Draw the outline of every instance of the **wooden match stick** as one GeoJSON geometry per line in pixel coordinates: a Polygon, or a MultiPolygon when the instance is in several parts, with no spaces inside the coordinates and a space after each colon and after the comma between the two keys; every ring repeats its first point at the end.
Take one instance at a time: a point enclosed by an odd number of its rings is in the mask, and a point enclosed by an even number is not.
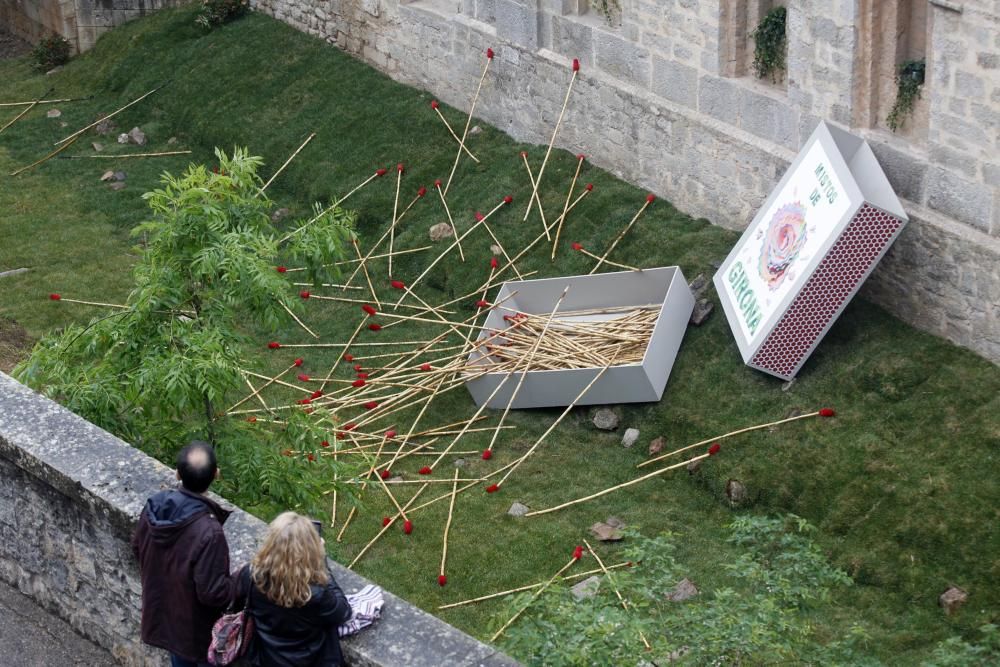
{"type": "Polygon", "coordinates": [[[578,163],[569,189],[567,195],[562,213],[559,218],[558,226],[557,226],[550,259],[554,261],[562,228],[575,186],[585,158],[583,154],[577,155],[578,163]]]}
{"type": "MultiPolygon", "coordinates": [[[[399,504],[386,484],[385,480],[378,474],[375,475],[377,481],[381,486],[387,495],[399,514],[404,520],[406,527],[411,527],[412,525],[403,508],[399,504]]],[[[408,530],[406,534],[410,534],[408,530]]]]}
{"type": "Polygon", "coordinates": [[[305,140],[291,155],[271,177],[261,188],[260,192],[265,191],[270,184],[277,178],[290,163],[305,147],[317,134],[313,131],[305,140]]]}
{"type": "Polygon", "coordinates": [[[87,97],[85,98],[66,98],[43,100],[35,100],[19,102],[14,102],[0,103],[0,107],[22,106],[38,104],[47,104],[69,102],[87,100],[91,99],[91,97],[87,97]]]}
{"type": "MultiPolygon", "coordinates": [[[[457,602],[439,606],[438,609],[441,610],[463,606],[520,592],[545,585],[544,581],[507,590],[457,602]]],[[[607,570],[613,570],[632,566],[632,562],[624,562],[608,566],[604,569],[598,568],[565,576],[564,580],[573,580],[601,573],[607,570]]]]}
{"type": "Polygon", "coordinates": [[[373,180],[385,174],[387,170],[379,168],[370,176],[342,197],[337,200],[329,206],[321,211],[312,218],[287,234],[278,241],[278,245],[281,245],[293,236],[313,224],[324,216],[324,215],[338,206],[360,189],[365,186],[373,180]]]}
{"type": "MultiPolygon", "coordinates": [[[[590,554],[594,557],[612,589],[616,595],[625,611],[629,611],[629,607],[613,580],[612,576],[608,569],[595,551],[585,538],[584,542],[590,554]]],[[[638,633],[642,642],[647,650],[651,650],[651,647],[642,631],[640,629],[638,633]]]]}
{"type": "Polygon", "coordinates": [[[494,643],[499,637],[532,603],[545,590],[568,569],[579,560],[581,556],[579,546],[574,551],[573,556],[568,563],[561,568],[542,586],[537,589],[531,596],[525,605],[506,622],[490,639],[490,643],[494,643]]]}
{"type": "Polygon", "coordinates": [[[315,333],[286,305],[283,302],[279,301],[279,303],[282,307],[293,319],[297,324],[314,338],[318,339],[321,337],[315,333]]]}
{"type": "Polygon", "coordinates": [[[454,131],[450,124],[440,111],[439,106],[436,100],[431,101],[431,107],[435,110],[438,116],[442,121],[455,141],[458,142],[462,150],[472,159],[478,164],[480,161],[464,144],[454,131]]]}
{"type": "Polygon", "coordinates": [[[71,140],[42,158],[30,164],[9,173],[9,176],[16,176],[25,171],[33,168],[47,161],[68,148],[75,142],[78,137],[73,137],[71,140]]]}
{"type": "Polygon", "coordinates": [[[605,258],[604,259],[589,251],[579,243],[572,243],[571,247],[582,254],[593,259],[599,260],[608,265],[627,270],[641,272],[643,269],[623,264],[612,261],[605,258]]]}
{"type": "Polygon", "coordinates": [[[439,179],[434,182],[434,186],[438,193],[450,224],[455,235],[458,248],[461,260],[464,264],[465,260],[464,252],[461,243],[461,237],[452,217],[443,191],[441,187],[441,181],[439,179]]]}
{"type": "MultiPolygon", "coordinates": [[[[341,349],[327,376],[329,379],[335,372],[337,367],[349,348],[354,342],[357,337],[366,324],[366,318],[362,318],[355,330],[341,349]]],[[[320,391],[325,391],[328,382],[326,380],[321,384],[320,391]]]]}
{"type": "MultiPolygon", "coordinates": [[[[528,155],[526,151],[521,151],[521,156],[529,177],[529,179],[533,189],[537,189],[537,182],[532,172],[532,170],[528,161],[528,155]]],[[[543,227],[543,233],[547,240],[551,240],[549,233],[551,227],[546,221],[544,213],[539,200],[538,204],[538,208],[543,227]]],[[[531,207],[536,202],[532,201],[529,201],[529,212],[531,207]]],[[[527,215],[526,213],[525,220],[527,215]]]]}
{"type": "Polygon", "coordinates": [[[438,582],[440,586],[444,586],[447,580],[445,573],[448,543],[448,538],[450,527],[452,522],[454,505],[457,492],[458,477],[459,471],[457,467],[454,472],[451,497],[449,505],[448,513],[443,535],[443,545],[438,582]]]}
{"type": "Polygon", "coordinates": [[[137,158],[158,157],[191,154],[192,150],[182,150],[178,151],[155,152],[147,153],[129,153],[119,154],[97,155],[84,155],[60,156],[60,159],[118,159],[137,158]]]}
{"type": "Polygon", "coordinates": [[[107,307],[127,310],[131,307],[127,306],[128,305],[86,301],[63,297],[59,294],[54,293],[49,295],[50,300],[68,303],[73,303],[101,307],[107,307]]]}
{"type": "Polygon", "coordinates": [[[429,249],[433,246],[426,246],[417,249],[402,251],[394,251],[377,255],[373,254],[390,234],[394,234],[394,230],[399,224],[405,215],[416,202],[424,196],[427,188],[421,187],[414,199],[407,205],[391,225],[371,247],[367,254],[360,260],[354,259],[337,263],[353,263],[357,261],[358,265],[345,282],[345,285],[350,285],[360,269],[369,259],[376,259],[387,257],[391,260],[393,256],[400,255],[429,249]]]}
{"type": "Polygon", "coordinates": [[[357,238],[353,239],[352,244],[360,262],[360,266],[364,274],[370,290],[373,299],[381,310],[382,307],[372,283],[366,264],[361,254],[357,238]]]}
{"type": "Polygon", "coordinates": [[[129,103],[115,111],[101,118],[93,123],[56,142],[52,145],[57,145],[65,143],[75,139],[91,128],[96,126],[105,120],[109,119],[161,89],[170,82],[169,81],[151,90],[129,103]]]}
{"type": "Polygon", "coordinates": [[[646,199],[643,205],[626,226],[616,237],[606,252],[599,259],[597,263],[587,275],[595,273],[608,256],[631,228],[646,209],[655,199],[655,195],[649,194],[646,199]]]}
{"type": "Polygon", "coordinates": [[[744,428],[711,438],[706,439],[645,461],[637,465],[638,468],[691,449],[697,447],[743,433],[779,425],[797,420],[820,416],[835,416],[833,410],[828,408],[824,408],[813,412],[763,424],[744,428]]]}
{"type": "MultiPolygon", "coordinates": [[[[389,229],[389,245],[388,274],[391,278],[393,274],[392,267],[392,257],[394,241],[394,232],[397,221],[397,214],[400,188],[402,175],[404,170],[404,165],[400,162],[397,166],[397,178],[391,223],[389,229]]],[[[366,264],[363,258],[360,263],[363,267],[366,264]]]]}
{"type": "Polygon", "coordinates": [[[277,375],[272,378],[268,378],[266,383],[252,393],[248,396],[242,399],[225,411],[226,413],[230,413],[245,402],[254,398],[258,393],[278,380],[293,369],[301,366],[301,360],[295,360],[297,361],[277,375]]]}
{"type": "Polygon", "coordinates": [[[459,140],[459,148],[446,185],[444,189],[444,194],[446,195],[451,183],[456,169],[462,154],[462,149],[465,145],[466,140],[476,104],[490,65],[493,59],[493,52],[491,48],[487,50],[487,60],[471,103],[469,112],[462,136],[459,140]]]}
{"type": "Polygon", "coordinates": [[[560,127],[569,99],[573,86],[579,70],[579,62],[575,58],[572,63],[572,69],[573,73],[568,87],[567,92],[543,161],[542,165],[539,170],[537,178],[522,221],[526,221],[532,207],[534,201],[538,198],[538,205],[541,209],[541,203],[537,193],[554,143],[560,127]]]}
{"type": "Polygon", "coordinates": [[[0,133],[2,133],[8,128],[14,124],[33,109],[38,103],[38,101],[34,101],[8,122],[2,127],[0,127],[0,133]]]}
{"type": "Polygon", "coordinates": [[[552,512],[577,504],[588,501],[641,482],[661,474],[709,457],[711,453],[705,453],[695,457],[653,472],[640,477],[587,496],[576,499],[550,508],[528,512],[523,516],[535,516],[552,512]]]}
{"type": "MultiPolygon", "coordinates": [[[[348,566],[349,570],[353,567],[367,551],[392,525],[400,515],[398,514],[390,518],[382,528],[365,546],[357,555],[348,566]]],[[[413,496],[402,509],[409,509],[410,507],[429,485],[425,484],[413,496]]]]}
{"type": "MultiPolygon", "coordinates": [[[[499,481],[492,487],[493,491],[497,490],[510,476],[524,460],[528,458],[548,435],[553,430],[609,368],[615,361],[617,354],[595,376],[563,411],[559,416],[538,439],[526,453],[518,459],[515,463],[499,481]]],[[[490,442],[491,449],[494,442],[490,442]]]]}
{"type": "Polygon", "coordinates": [[[523,280],[524,276],[521,273],[518,267],[514,264],[503,245],[496,235],[493,232],[490,226],[484,222],[483,227],[500,250],[502,255],[514,270],[517,275],[519,280],[523,280]]]}

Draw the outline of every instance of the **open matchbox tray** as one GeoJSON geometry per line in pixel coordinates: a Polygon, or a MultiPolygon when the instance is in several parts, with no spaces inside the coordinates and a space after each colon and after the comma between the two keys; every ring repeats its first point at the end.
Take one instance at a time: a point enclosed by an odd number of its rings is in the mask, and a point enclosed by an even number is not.
{"type": "MultiPolygon", "coordinates": [[[[611,366],[576,404],[583,405],[658,401],[661,397],[694,307],[694,298],[679,267],[662,267],[644,270],[507,282],[502,285],[495,300],[500,306],[491,309],[477,340],[487,339],[492,331],[502,331],[508,327],[503,317],[515,311],[531,315],[548,316],[565,287],[570,287],[555,317],[564,312],[660,304],[660,311],[641,363],[611,366]]],[[[570,369],[529,371],[511,407],[521,409],[569,405],[600,371],[601,366],[570,369]]],[[[508,373],[496,371],[467,381],[466,385],[477,406],[487,400],[508,373]]],[[[487,407],[502,409],[507,406],[521,377],[517,371],[489,402],[487,407]]],[[[620,318],[619,313],[561,318],[571,321],[620,318]]],[[[488,363],[483,352],[476,350],[470,354],[468,362],[472,366],[488,363]]]]}

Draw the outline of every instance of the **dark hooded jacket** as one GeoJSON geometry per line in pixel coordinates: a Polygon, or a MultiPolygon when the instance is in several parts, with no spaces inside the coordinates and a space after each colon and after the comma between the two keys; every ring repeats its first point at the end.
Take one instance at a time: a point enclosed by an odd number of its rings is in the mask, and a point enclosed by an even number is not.
{"type": "Polygon", "coordinates": [[[256,667],[339,667],[345,664],[341,650],[337,627],[351,618],[352,610],[345,596],[330,573],[327,585],[311,584],[311,599],[301,607],[285,608],[271,601],[251,580],[249,566],[244,566],[237,577],[236,605],[246,605],[255,622],[255,633],[247,654],[248,662],[256,667]]]}
{"type": "Polygon", "coordinates": [[[212,627],[233,597],[234,581],[230,574],[229,549],[221,526],[231,513],[208,498],[182,488],[157,493],[148,499],[132,539],[132,548],[140,566],[142,589],[141,637],[145,643],[162,648],[187,660],[202,662],[206,660],[212,627]]]}

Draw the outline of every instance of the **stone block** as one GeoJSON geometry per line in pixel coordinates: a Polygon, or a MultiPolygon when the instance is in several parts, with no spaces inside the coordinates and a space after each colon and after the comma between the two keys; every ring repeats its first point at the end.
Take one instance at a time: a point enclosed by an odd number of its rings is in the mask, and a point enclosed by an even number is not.
{"type": "Polygon", "coordinates": [[[771,97],[748,90],[743,90],[739,101],[740,107],[741,127],[755,135],[774,142],[793,150],[798,147],[798,113],[786,104],[771,97]]]}
{"type": "Polygon", "coordinates": [[[737,85],[728,80],[706,75],[700,78],[698,93],[698,110],[705,114],[725,123],[736,126],[739,120],[739,106],[740,90],[737,85]]]}
{"type": "Polygon", "coordinates": [[[552,50],[571,58],[576,57],[580,62],[582,67],[593,67],[593,58],[592,27],[588,24],[573,19],[553,16],[551,20],[551,30],[552,50]]]}
{"type": "Polygon", "coordinates": [[[495,24],[497,31],[497,37],[529,50],[538,49],[538,12],[528,7],[511,0],[495,0],[495,24]]]}
{"type": "Polygon", "coordinates": [[[971,99],[982,99],[985,95],[985,84],[982,78],[968,72],[958,71],[955,75],[955,87],[958,94],[971,99]]]}
{"type": "Polygon", "coordinates": [[[927,162],[922,159],[918,159],[894,148],[887,143],[873,142],[869,144],[886,176],[897,195],[905,199],[916,202],[923,202],[925,178],[927,171],[927,162]]]}
{"type": "Polygon", "coordinates": [[[603,71],[619,79],[642,88],[649,88],[650,78],[650,55],[648,50],[611,32],[598,30],[593,33],[594,56],[596,66],[603,71]]]}
{"type": "Polygon", "coordinates": [[[927,192],[928,190],[927,205],[931,208],[950,217],[988,233],[990,229],[991,212],[993,195],[991,189],[985,186],[968,180],[952,172],[935,166],[929,170],[927,192]]]}
{"type": "Polygon", "coordinates": [[[652,91],[659,96],[695,110],[698,105],[697,90],[698,86],[697,69],[679,63],[654,56],[653,64],[652,91]]]}

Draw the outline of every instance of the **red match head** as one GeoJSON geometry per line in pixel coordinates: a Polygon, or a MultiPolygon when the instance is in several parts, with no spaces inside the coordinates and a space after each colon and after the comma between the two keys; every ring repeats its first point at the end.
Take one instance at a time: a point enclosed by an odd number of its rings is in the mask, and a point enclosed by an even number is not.
{"type": "Polygon", "coordinates": [[[316,390],[311,394],[310,398],[314,399],[322,397],[324,395],[322,390],[316,390]]]}
{"type": "Polygon", "coordinates": [[[819,415],[823,417],[832,417],[836,415],[836,412],[831,408],[823,408],[819,410],[819,415]]]}
{"type": "Polygon", "coordinates": [[[417,194],[418,197],[424,197],[426,193],[427,192],[426,187],[421,186],[418,191],[417,194]]]}
{"type": "Polygon", "coordinates": [[[364,380],[368,379],[369,375],[367,372],[358,372],[357,375],[358,378],[364,380]]]}
{"type": "Polygon", "coordinates": [[[491,307],[491,303],[485,300],[480,300],[475,303],[477,308],[487,308],[491,307]]]}
{"type": "Polygon", "coordinates": [[[432,469],[428,466],[423,466],[418,472],[418,474],[423,475],[428,475],[432,473],[432,469]]]}
{"type": "Polygon", "coordinates": [[[305,405],[311,404],[311,398],[305,398],[297,401],[298,404],[305,405]]]}
{"type": "Polygon", "coordinates": [[[380,177],[387,173],[388,170],[385,168],[380,168],[376,170],[375,175],[380,177]]]}
{"type": "Polygon", "coordinates": [[[490,264],[490,268],[494,269],[498,268],[499,264],[499,263],[496,257],[491,257],[490,264]]]}
{"type": "Polygon", "coordinates": [[[435,179],[434,183],[434,187],[439,188],[441,188],[442,184],[442,183],[441,179],[435,179]]]}
{"type": "Polygon", "coordinates": [[[379,403],[376,401],[370,401],[366,403],[365,402],[364,407],[368,410],[372,410],[378,407],[379,403]]]}
{"type": "Polygon", "coordinates": [[[584,161],[586,158],[585,154],[577,154],[577,156],[576,156],[579,161],[584,161]]]}
{"type": "Polygon", "coordinates": [[[364,304],[361,308],[370,316],[376,315],[378,311],[372,306],[368,304],[364,304]]]}
{"type": "Polygon", "coordinates": [[[487,48],[486,55],[488,59],[493,59],[494,55],[494,50],[493,52],[492,48],[487,48]]]}
{"type": "Polygon", "coordinates": [[[287,457],[291,457],[292,456],[292,452],[290,449],[286,449],[282,451],[282,455],[287,457]]]}
{"type": "Polygon", "coordinates": [[[572,242],[570,247],[574,250],[579,251],[583,250],[584,247],[580,243],[576,242],[572,242]]]}
{"type": "Polygon", "coordinates": [[[587,183],[585,187],[585,188],[587,191],[591,191],[594,189],[594,185],[591,183],[587,183]]]}
{"type": "Polygon", "coordinates": [[[477,210],[474,214],[475,219],[478,221],[483,221],[484,217],[482,213],[478,211],[477,210]]]}
{"type": "Polygon", "coordinates": [[[310,462],[315,461],[315,456],[313,453],[309,453],[307,456],[307,458],[310,462]]]}
{"type": "Polygon", "coordinates": [[[397,280],[393,280],[392,282],[391,280],[391,285],[393,288],[402,290],[406,288],[405,282],[397,280]]]}
{"type": "Polygon", "coordinates": [[[489,493],[493,493],[499,490],[499,485],[497,484],[493,484],[487,487],[486,488],[486,492],[489,493]]]}
{"type": "Polygon", "coordinates": [[[437,109],[439,108],[439,104],[437,100],[432,100],[430,104],[431,108],[433,109],[437,109]]]}
{"type": "Polygon", "coordinates": [[[482,452],[482,459],[485,460],[490,460],[492,457],[492,450],[488,449],[487,449],[482,452]]]}
{"type": "Polygon", "coordinates": [[[709,447],[708,452],[709,456],[713,456],[721,450],[721,446],[717,443],[714,443],[709,447]]]}
{"type": "Polygon", "coordinates": [[[330,445],[330,444],[327,440],[323,440],[322,442],[321,440],[320,446],[324,448],[328,448],[330,445]]]}
{"type": "Polygon", "coordinates": [[[398,173],[400,173],[404,172],[404,164],[402,163],[398,163],[396,167],[398,173]]]}
{"type": "Polygon", "coordinates": [[[363,370],[363,366],[360,364],[355,364],[353,367],[354,371],[359,372],[363,370]]]}
{"type": "Polygon", "coordinates": [[[348,353],[343,355],[343,359],[348,362],[350,362],[354,360],[354,356],[353,355],[348,353]]]}
{"type": "Polygon", "coordinates": [[[385,433],[385,437],[388,439],[395,438],[397,434],[398,433],[394,430],[387,430],[385,433]]]}
{"type": "Polygon", "coordinates": [[[299,295],[302,299],[306,299],[310,298],[311,294],[308,290],[304,290],[299,293],[299,295]]]}
{"type": "Polygon", "coordinates": [[[391,477],[391,473],[389,469],[385,469],[379,472],[380,476],[383,480],[387,479],[391,477]]]}
{"type": "Polygon", "coordinates": [[[356,388],[359,388],[365,386],[366,382],[364,379],[358,379],[352,382],[352,386],[356,388]]]}
{"type": "Polygon", "coordinates": [[[403,526],[403,532],[407,535],[412,534],[413,526],[412,521],[408,520],[405,520],[403,526]]]}
{"type": "Polygon", "coordinates": [[[343,427],[344,432],[345,431],[350,431],[354,430],[357,426],[357,424],[353,423],[346,423],[343,427]]]}
{"type": "Polygon", "coordinates": [[[276,267],[276,271],[279,273],[286,273],[287,269],[285,266],[281,265],[276,267]]]}
{"type": "Polygon", "coordinates": [[[578,59],[574,58],[572,62],[572,68],[574,72],[575,72],[579,71],[580,67],[580,63],[579,63],[578,59]]]}
{"type": "Polygon", "coordinates": [[[445,586],[447,582],[447,577],[444,575],[439,575],[438,580],[439,587],[440,586],[445,586]]]}
{"type": "Polygon", "coordinates": [[[302,358],[296,358],[292,364],[296,367],[301,367],[304,362],[302,358]]]}
{"type": "Polygon", "coordinates": [[[390,517],[385,516],[387,517],[383,517],[382,523],[383,527],[385,527],[389,525],[391,521],[390,517]]]}
{"type": "Polygon", "coordinates": [[[53,293],[49,294],[49,299],[52,300],[57,301],[61,299],[61,295],[57,293],[53,293]]]}
{"type": "Polygon", "coordinates": [[[432,370],[432,367],[430,363],[424,363],[420,366],[420,370],[424,371],[428,371],[432,370]]]}
{"type": "Polygon", "coordinates": [[[646,198],[646,203],[650,203],[654,202],[656,198],[654,194],[650,193],[649,193],[646,198]]]}
{"type": "Polygon", "coordinates": [[[582,557],[583,553],[583,548],[580,546],[576,546],[573,551],[572,555],[573,559],[578,560],[582,557]]]}
{"type": "Polygon", "coordinates": [[[282,346],[279,342],[275,341],[272,341],[268,343],[268,348],[271,349],[278,349],[282,346]]]}
{"type": "Polygon", "coordinates": [[[254,416],[252,416],[246,419],[246,421],[249,423],[255,423],[257,420],[258,419],[254,416]]]}
{"type": "Polygon", "coordinates": [[[369,330],[373,331],[374,332],[380,331],[382,328],[381,324],[373,323],[368,326],[369,330]]]}
{"type": "Polygon", "coordinates": [[[307,382],[311,379],[308,375],[299,373],[297,376],[298,380],[302,381],[303,382],[307,382]]]}
{"type": "Polygon", "coordinates": [[[522,151],[521,150],[520,155],[522,158],[527,158],[528,154],[527,151],[522,151]]]}
{"type": "Polygon", "coordinates": [[[514,198],[510,195],[506,195],[503,200],[505,204],[509,204],[512,203],[513,199],[514,198]]]}

